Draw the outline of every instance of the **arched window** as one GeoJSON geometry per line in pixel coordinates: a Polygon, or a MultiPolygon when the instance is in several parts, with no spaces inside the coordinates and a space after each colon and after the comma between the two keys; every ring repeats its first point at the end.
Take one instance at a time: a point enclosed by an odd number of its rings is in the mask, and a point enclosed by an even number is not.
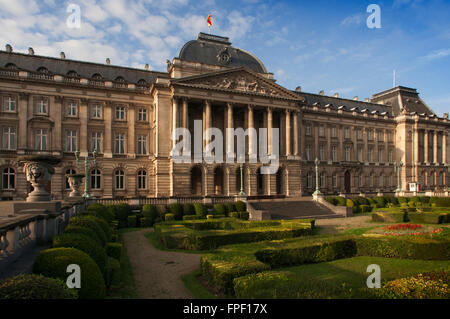
{"type": "Polygon", "coordinates": [[[65,177],[65,189],[70,189],[69,181],[67,175],[74,174],[76,174],[76,171],[73,169],[67,169],[65,172],[66,176],[65,177]]]}
{"type": "Polygon", "coordinates": [[[123,170],[117,170],[115,173],[115,188],[121,190],[123,190],[125,185],[124,184],[124,178],[125,174],[124,174],[123,170]]]}
{"type": "Polygon", "coordinates": [[[43,67],[39,67],[37,70],[37,72],[44,74],[49,74],[49,72],[47,68],[43,67]]]}
{"type": "Polygon", "coordinates": [[[137,86],[140,87],[144,87],[148,86],[147,81],[145,79],[141,79],[137,82],[137,86]]]}
{"type": "Polygon", "coordinates": [[[122,76],[118,76],[115,80],[116,82],[125,83],[126,82],[124,78],[122,76]]]}
{"type": "Polygon", "coordinates": [[[144,170],[140,170],[138,173],[137,178],[138,176],[138,186],[137,184],[138,189],[143,190],[147,188],[147,172],[144,170]]]}
{"type": "Polygon", "coordinates": [[[101,172],[99,169],[95,169],[91,171],[91,189],[101,189],[101,172]]]}
{"type": "Polygon", "coordinates": [[[78,78],[79,76],[79,75],[76,71],[72,70],[68,72],[67,71],[67,76],[69,77],[78,78]]]}
{"type": "Polygon", "coordinates": [[[11,190],[15,189],[15,170],[12,168],[5,168],[2,173],[2,188],[5,190],[11,190]]]}
{"type": "Polygon", "coordinates": [[[92,74],[92,79],[97,80],[102,80],[103,78],[101,74],[97,73],[96,72],[93,76],[92,74]]]}
{"type": "Polygon", "coordinates": [[[7,63],[5,66],[5,68],[12,70],[16,70],[18,69],[16,65],[13,63],[7,63]]]}

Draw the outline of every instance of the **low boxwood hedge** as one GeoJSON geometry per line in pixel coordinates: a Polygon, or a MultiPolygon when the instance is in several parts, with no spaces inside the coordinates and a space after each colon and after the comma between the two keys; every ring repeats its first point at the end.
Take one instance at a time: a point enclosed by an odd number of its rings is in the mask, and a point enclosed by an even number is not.
{"type": "Polygon", "coordinates": [[[200,220],[204,219],[203,217],[196,215],[184,215],[183,218],[184,221],[193,220],[200,220]]]}
{"type": "Polygon", "coordinates": [[[62,247],[79,249],[87,254],[95,261],[99,268],[102,273],[105,274],[107,256],[104,248],[103,248],[95,241],[88,236],[81,234],[65,233],[57,236],[53,239],[53,247],[56,248],[62,247]]]}
{"type": "Polygon", "coordinates": [[[246,204],[242,201],[237,201],[236,203],[235,201],[235,206],[237,211],[240,212],[245,212],[246,210],[246,204]]]}
{"type": "Polygon", "coordinates": [[[142,215],[145,217],[141,219],[141,226],[146,227],[152,227],[156,221],[159,217],[159,213],[155,205],[147,204],[143,206],[142,211],[142,215]]]}
{"type": "Polygon", "coordinates": [[[69,220],[69,226],[77,226],[89,228],[97,234],[101,242],[102,247],[104,247],[108,241],[107,235],[105,233],[102,227],[95,218],[96,217],[90,216],[81,216],[79,217],[75,217],[69,220]]]}
{"type": "Polygon", "coordinates": [[[123,246],[121,243],[108,243],[106,246],[106,252],[107,256],[112,257],[118,260],[119,262],[121,259],[121,258],[123,246]]]}
{"type": "Polygon", "coordinates": [[[72,264],[80,265],[81,270],[81,288],[77,289],[79,294],[79,298],[84,299],[103,299],[106,293],[106,289],[104,279],[98,266],[91,257],[89,257],[86,253],[74,248],[55,248],[42,251],[37,257],[34,264],[33,269],[33,274],[40,274],[44,276],[62,280],[64,283],[68,278],[67,267],[72,264]]]}
{"type": "Polygon", "coordinates": [[[214,216],[215,215],[221,215],[225,216],[227,214],[227,210],[224,204],[215,204],[213,207],[214,216]]]}
{"type": "Polygon", "coordinates": [[[63,281],[57,279],[49,278],[40,275],[30,274],[23,274],[5,280],[0,282],[0,300],[40,299],[77,299],[78,297],[77,291],[73,289],[69,289],[63,281]]]}
{"type": "Polygon", "coordinates": [[[207,209],[205,205],[202,203],[194,203],[194,206],[195,214],[204,217],[206,217],[207,213],[207,209]]]}
{"type": "Polygon", "coordinates": [[[127,227],[133,228],[137,227],[137,216],[135,215],[130,215],[132,216],[128,216],[127,221],[127,227]]]}
{"type": "Polygon", "coordinates": [[[88,236],[101,246],[103,246],[103,242],[101,236],[95,232],[95,231],[90,228],[86,227],[73,225],[69,224],[68,227],[65,228],[64,233],[67,234],[82,234],[88,236]]]}
{"type": "Polygon", "coordinates": [[[110,211],[107,207],[103,205],[98,203],[95,203],[88,206],[87,211],[94,215],[95,216],[103,219],[108,223],[112,222],[115,218],[115,217],[114,213],[110,211]]]}
{"type": "Polygon", "coordinates": [[[120,267],[120,263],[116,258],[108,257],[107,262],[106,268],[105,283],[107,288],[109,289],[112,285],[117,284],[120,280],[120,273],[121,269],[120,267]]]}

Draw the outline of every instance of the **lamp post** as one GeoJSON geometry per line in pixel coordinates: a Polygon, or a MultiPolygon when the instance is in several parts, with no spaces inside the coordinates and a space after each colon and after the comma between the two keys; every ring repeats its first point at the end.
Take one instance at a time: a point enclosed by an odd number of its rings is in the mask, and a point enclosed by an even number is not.
{"type": "Polygon", "coordinates": [[[403,165],[404,165],[403,162],[400,161],[399,163],[395,162],[394,165],[394,173],[397,173],[397,187],[396,192],[399,193],[402,191],[400,176],[403,165]]]}
{"type": "Polygon", "coordinates": [[[240,167],[240,194],[238,195],[242,196],[246,196],[245,192],[244,192],[243,175],[243,165],[241,162],[240,167]]]}
{"type": "Polygon", "coordinates": [[[320,163],[320,161],[316,157],[314,164],[315,162],[315,166],[316,182],[316,189],[313,195],[317,197],[317,196],[323,194],[320,192],[319,185],[319,178],[318,167],[320,163]]]}
{"type": "MultiPolygon", "coordinates": [[[[83,198],[88,199],[90,198],[90,195],[88,191],[88,172],[89,162],[92,162],[95,166],[96,164],[96,159],[98,154],[96,148],[93,153],[92,151],[93,160],[89,160],[89,152],[87,156],[86,155],[84,160],[85,176],[85,188],[84,193],[82,196],[83,198]]],[[[79,150],[75,151],[76,164],[78,165],[80,163],[80,159],[79,156],[80,152],[78,151],[79,150]]]]}

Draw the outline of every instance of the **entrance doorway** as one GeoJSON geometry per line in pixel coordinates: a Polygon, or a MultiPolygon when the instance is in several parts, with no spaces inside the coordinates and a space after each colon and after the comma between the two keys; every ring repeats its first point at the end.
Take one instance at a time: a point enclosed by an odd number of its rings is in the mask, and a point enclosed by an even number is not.
{"type": "Polygon", "coordinates": [[[344,177],[345,192],[348,193],[352,192],[351,191],[351,175],[349,171],[346,171],[344,177]]]}

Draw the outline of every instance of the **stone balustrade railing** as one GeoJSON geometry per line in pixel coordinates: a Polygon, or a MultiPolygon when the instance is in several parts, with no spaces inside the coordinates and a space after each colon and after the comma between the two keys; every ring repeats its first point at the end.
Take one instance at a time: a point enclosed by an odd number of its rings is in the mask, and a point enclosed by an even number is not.
{"type": "Polygon", "coordinates": [[[178,196],[180,197],[162,198],[164,197],[156,198],[150,198],[128,199],[94,199],[90,200],[90,203],[94,203],[93,202],[105,205],[109,205],[128,204],[134,206],[141,206],[146,204],[159,205],[168,205],[172,203],[177,203],[181,204],[190,203],[203,203],[208,204],[229,203],[234,202],[238,200],[242,200],[242,197],[234,196],[213,196],[209,197],[195,196],[178,196]]]}
{"type": "Polygon", "coordinates": [[[47,245],[56,236],[62,233],[71,218],[77,215],[85,209],[84,203],[61,209],[61,211],[48,213],[41,210],[28,210],[16,216],[8,218],[0,219],[0,274],[12,263],[25,254],[31,249],[38,245],[47,245]]]}

